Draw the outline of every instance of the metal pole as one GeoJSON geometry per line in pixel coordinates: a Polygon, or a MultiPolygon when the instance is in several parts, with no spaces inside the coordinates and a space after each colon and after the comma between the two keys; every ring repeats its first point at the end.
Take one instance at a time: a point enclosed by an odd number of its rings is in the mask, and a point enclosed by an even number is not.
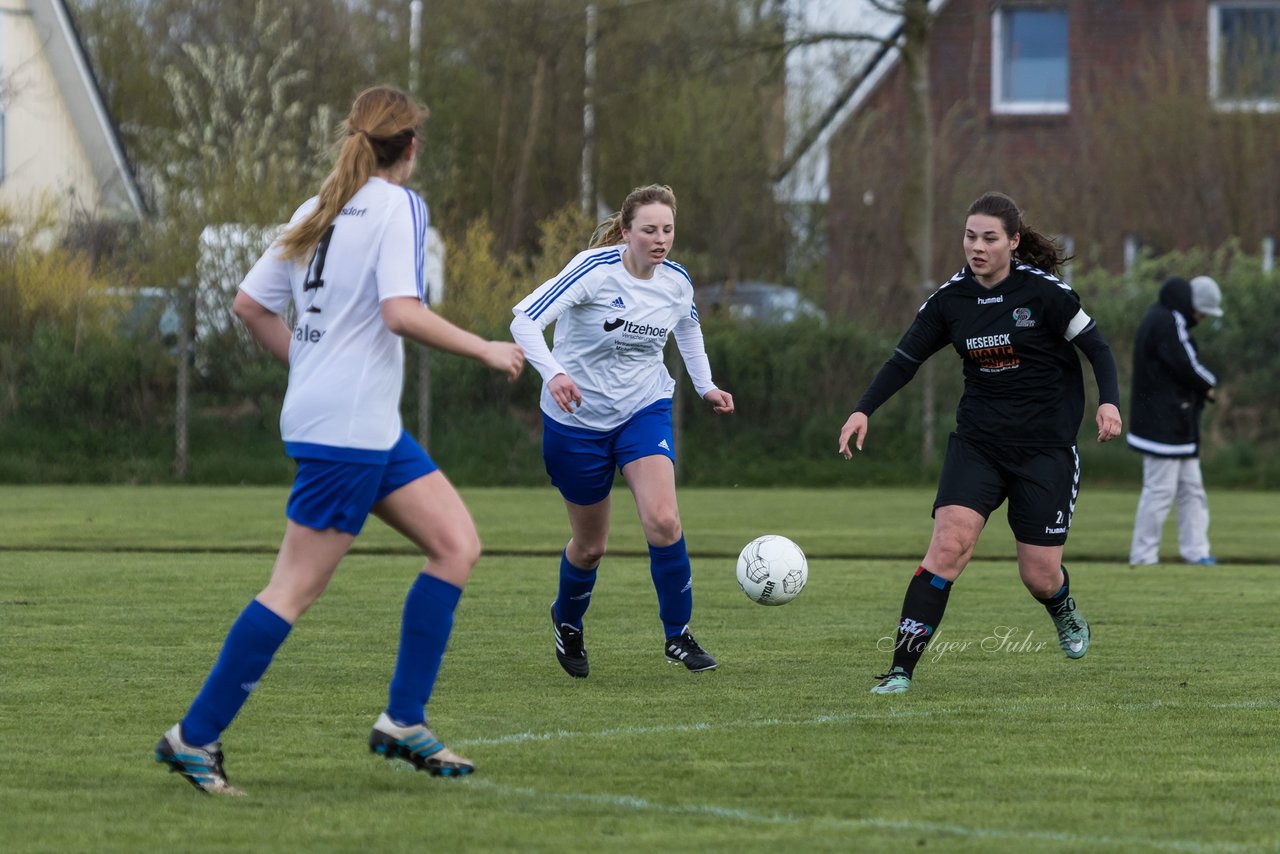
{"type": "Polygon", "coordinates": [[[410,5],[409,56],[409,92],[416,97],[417,81],[419,70],[419,61],[421,26],[423,7],[423,0],[411,0],[410,5]]]}
{"type": "MultiPolygon", "coordinates": [[[[418,424],[417,437],[419,442],[424,448],[429,446],[431,417],[431,349],[421,344],[417,349],[418,357],[418,395],[417,406],[418,424]]],[[[412,0],[409,4],[410,18],[409,36],[408,91],[412,97],[417,98],[423,0],[412,0]]]]}
{"type": "Polygon", "coordinates": [[[594,162],[595,131],[594,112],[594,94],[596,74],[597,6],[593,3],[589,3],[586,8],[586,29],[584,63],[583,147],[582,158],[581,191],[581,208],[585,217],[593,218],[595,213],[594,162]]]}
{"type": "Polygon", "coordinates": [[[179,282],[177,293],[177,306],[180,317],[178,336],[175,414],[175,444],[174,475],[177,480],[185,481],[189,469],[189,420],[190,372],[192,355],[192,327],[194,323],[194,312],[195,292],[190,279],[184,279],[179,282]]]}

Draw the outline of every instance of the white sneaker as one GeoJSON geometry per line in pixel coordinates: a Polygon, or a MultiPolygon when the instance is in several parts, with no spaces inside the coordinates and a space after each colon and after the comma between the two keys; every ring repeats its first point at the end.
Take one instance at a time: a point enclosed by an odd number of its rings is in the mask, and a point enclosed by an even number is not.
{"type": "Polygon", "coordinates": [[[467,775],[475,770],[474,763],[450,751],[437,739],[425,723],[406,727],[397,726],[384,711],[377,720],[369,738],[369,750],[388,759],[400,759],[435,776],[453,777],[467,775]]]}
{"type": "Polygon", "coordinates": [[[223,755],[219,741],[202,747],[187,744],[181,737],[181,723],[174,725],[158,742],[155,749],[155,761],[167,764],[171,772],[179,773],[195,787],[204,793],[239,796],[245,795],[243,791],[229,784],[223,769],[223,755]]]}

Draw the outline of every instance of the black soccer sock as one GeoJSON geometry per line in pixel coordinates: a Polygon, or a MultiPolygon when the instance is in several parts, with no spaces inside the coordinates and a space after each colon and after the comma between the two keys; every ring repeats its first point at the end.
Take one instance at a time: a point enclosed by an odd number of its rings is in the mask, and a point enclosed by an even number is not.
{"type": "Polygon", "coordinates": [[[896,636],[892,666],[902,668],[910,676],[942,619],[952,586],[952,582],[934,574],[920,565],[909,583],[903,602],[902,614],[896,636]]]}
{"type": "Polygon", "coordinates": [[[1050,598],[1036,598],[1046,609],[1051,617],[1055,617],[1070,606],[1069,576],[1065,566],[1061,566],[1063,581],[1061,588],[1050,598]]]}

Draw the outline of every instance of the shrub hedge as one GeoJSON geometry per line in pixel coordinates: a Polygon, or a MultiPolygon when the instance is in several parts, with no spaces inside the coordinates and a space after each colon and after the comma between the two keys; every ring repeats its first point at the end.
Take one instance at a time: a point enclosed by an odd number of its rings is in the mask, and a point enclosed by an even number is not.
{"type": "MultiPolygon", "coordinates": [[[[671,345],[669,362],[680,376],[677,409],[682,483],[694,485],[838,485],[929,482],[934,477],[961,388],[960,370],[949,350],[936,355],[929,364],[936,399],[935,460],[923,460],[921,410],[926,385],[925,372],[875,415],[865,451],[849,464],[836,458],[836,434],[857,398],[909,322],[894,329],[872,328],[856,321],[806,322],[777,326],[709,319],[703,329],[716,380],[735,395],[738,411],[732,418],[717,417],[696,398],[671,345]]],[[[153,325],[86,324],[72,312],[23,320],[15,311],[1,318],[0,373],[0,482],[161,482],[172,479],[176,356],[153,325]]],[[[1133,332],[1166,274],[1212,273],[1223,286],[1226,316],[1195,331],[1204,361],[1220,375],[1220,402],[1206,412],[1206,476],[1212,484],[1272,488],[1280,486],[1280,418],[1280,349],[1275,346],[1280,320],[1280,281],[1231,246],[1218,251],[1146,258],[1126,277],[1091,272],[1072,282],[1115,350],[1126,400],[1133,332]]],[[[234,332],[199,342],[191,401],[190,481],[205,483],[288,483],[292,471],[278,443],[277,418],[286,375],[282,367],[249,350],[234,332]]],[[[435,353],[431,358],[431,451],[458,484],[545,484],[540,454],[539,378],[530,370],[513,385],[469,360],[435,353]]],[[[1099,448],[1093,440],[1092,381],[1086,381],[1090,402],[1079,442],[1089,482],[1137,483],[1140,478],[1140,459],[1117,441],[1099,448]]],[[[416,433],[418,347],[411,346],[404,407],[406,426],[416,433]]],[[[0,278],[0,303],[14,307],[13,283],[0,278]]]]}

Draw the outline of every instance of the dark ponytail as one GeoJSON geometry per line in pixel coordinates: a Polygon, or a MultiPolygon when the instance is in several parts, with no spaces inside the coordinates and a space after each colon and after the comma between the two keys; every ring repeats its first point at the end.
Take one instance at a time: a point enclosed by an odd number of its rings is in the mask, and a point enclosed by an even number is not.
{"type": "Polygon", "coordinates": [[[1072,256],[1065,254],[1055,241],[1032,228],[1023,221],[1022,214],[1016,203],[1007,195],[997,192],[988,192],[973,202],[967,212],[967,216],[978,215],[992,216],[1000,220],[1007,236],[1011,238],[1016,234],[1019,238],[1019,244],[1013,253],[1014,259],[1055,276],[1072,256]]]}

